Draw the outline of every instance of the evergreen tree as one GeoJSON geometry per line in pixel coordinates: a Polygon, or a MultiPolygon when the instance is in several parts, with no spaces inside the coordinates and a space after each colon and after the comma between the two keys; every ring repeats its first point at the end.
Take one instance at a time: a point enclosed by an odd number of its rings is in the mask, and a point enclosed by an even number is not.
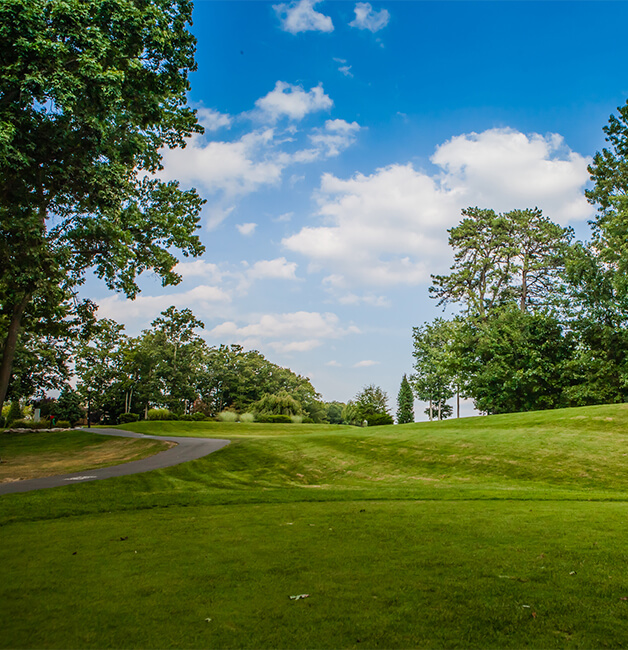
{"type": "Polygon", "coordinates": [[[414,404],[414,398],[412,390],[407,378],[406,374],[404,374],[400,387],[397,400],[398,407],[397,412],[397,423],[402,424],[414,422],[414,412],[413,408],[414,404]]]}

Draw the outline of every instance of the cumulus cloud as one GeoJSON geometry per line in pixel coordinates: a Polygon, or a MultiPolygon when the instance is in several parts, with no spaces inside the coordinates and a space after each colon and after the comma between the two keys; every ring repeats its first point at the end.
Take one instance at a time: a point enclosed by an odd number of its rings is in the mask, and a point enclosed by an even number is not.
{"type": "Polygon", "coordinates": [[[263,97],[257,100],[255,104],[263,116],[273,121],[286,117],[291,120],[301,120],[309,113],[330,109],[333,105],[333,101],[325,94],[322,83],[306,92],[301,86],[297,86],[281,81],[277,81],[274,89],[263,97]]]}
{"type": "MultiPolygon", "coordinates": [[[[357,174],[348,179],[340,179],[331,174],[323,174],[317,197],[323,225],[305,227],[282,242],[287,249],[301,254],[310,259],[309,271],[328,273],[323,282],[339,296],[350,286],[414,285],[429,281],[430,273],[445,271],[449,266],[451,257],[447,242],[447,229],[460,221],[462,209],[469,206],[490,207],[498,211],[539,206],[548,217],[562,224],[591,217],[592,209],[582,194],[588,180],[587,159],[566,146],[560,135],[526,135],[510,129],[494,129],[478,134],[474,133],[458,136],[439,146],[431,160],[440,170],[432,174],[417,170],[410,164],[396,164],[381,168],[369,175],[357,174]]],[[[344,296],[350,301],[352,293],[344,296]]]]}
{"type": "Polygon", "coordinates": [[[164,168],[159,175],[165,180],[178,180],[184,185],[196,186],[209,193],[220,191],[231,197],[252,192],[263,186],[275,184],[280,180],[284,165],[279,161],[267,155],[268,148],[273,144],[274,134],[273,129],[264,129],[245,134],[237,140],[231,142],[207,141],[202,136],[192,136],[188,141],[186,148],[166,149],[162,151],[164,168]]]}
{"type": "Polygon", "coordinates": [[[327,157],[335,157],[355,142],[356,135],[361,129],[360,125],[355,121],[351,123],[341,119],[326,120],[324,128],[316,130],[309,138],[313,145],[323,151],[327,157]]]}
{"type": "Polygon", "coordinates": [[[297,2],[283,3],[272,6],[280,20],[282,30],[295,34],[306,31],[311,31],[332,32],[334,28],[331,18],[319,12],[315,11],[314,7],[318,4],[320,4],[320,0],[301,0],[297,2]]]}
{"type": "Polygon", "coordinates": [[[223,114],[213,109],[212,109],[202,107],[197,109],[197,117],[200,124],[208,131],[215,131],[224,127],[230,127],[232,123],[232,119],[228,114],[223,114]]]}
{"type": "Polygon", "coordinates": [[[296,279],[296,274],[297,264],[294,262],[288,262],[285,257],[281,257],[271,260],[262,260],[254,263],[252,267],[248,270],[248,275],[250,279],[277,279],[292,280],[296,279]]]}
{"type": "Polygon", "coordinates": [[[215,310],[216,304],[231,302],[230,296],[220,288],[208,285],[200,285],[190,290],[177,294],[155,296],[141,295],[134,300],[128,300],[118,294],[106,298],[99,301],[98,315],[102,318],[111,318],[120,322],[127,323],[138,318],[143,322],[158,316],[162,311],[173,305],[179,308],[187,308],[191,305],[195,305],[195,310],[206,311],[215,310]]]}
{"type": "Polygon", "coordinates": [[[249,236],[253,234],[257,226],[257,223],[244,223],[242,224],[237,224],[236,227],[240,234],[244,236],[249,236]]]}
{"type": "Polygon", "coordinates": [[[349,25],[356,28],[369,30],[373,33],[382,29],[388,24],[390,17],[389,12],[385,9],[378,11],[374,11],[370,3],[366,2],[357,2],[354,9],[355,15],[355,19],[349,25]]]}
{"type": "Polygon", "coordinates": [[[249,348],[265,346],[279,352],[293,352],[310,350],[323,344],[326,339],[336,339],[351,333],[360,332],[356,327],[342,327],[336,314],[326,313],[299,311],[294,313],[270,314],[254,317],[248,324],[240,325],[233,321],[227,321],[213,328],[209,335],[220,340],[235,340],[249,348]]]}
{"type": "Polygon", "coordinates": [[[197,259],[189,262],[179,262],[176,266],[174,270],[184,278],[193,277],[201,277],[209,280],[213,282],[220,282],[222,278],[222,274],[219,268],[216,264],[207,262],[201,259],[197,259]]]}

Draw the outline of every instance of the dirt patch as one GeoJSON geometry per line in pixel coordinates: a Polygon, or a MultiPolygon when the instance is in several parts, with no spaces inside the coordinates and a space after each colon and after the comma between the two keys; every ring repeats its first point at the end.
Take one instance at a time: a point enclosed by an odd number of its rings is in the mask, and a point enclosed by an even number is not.
{"type": "Polygon", "coordinates": [[[58,475],[116,465],[142,459],[165,450],[177,444],[169,441],[120,438],[87,447],[79,452],[65,453],[50,453],[34,454],[3,457],[0,466],[0,483],[11,482],[58,475]]]}

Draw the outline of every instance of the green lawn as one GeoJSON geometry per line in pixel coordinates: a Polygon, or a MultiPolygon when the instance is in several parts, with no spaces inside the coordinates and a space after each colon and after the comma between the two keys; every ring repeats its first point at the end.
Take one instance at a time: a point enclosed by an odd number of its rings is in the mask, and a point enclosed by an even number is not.
{"type": "Polygon", "coordinates": [[[209,457],[166,470],[38,492],[0,496],[0,648],[162,647],[253,648],[563,647],[612,648],[628,646],[628,586],[626,533],[628,510],[628,404],[367,429],[328,426],[195,423],[140,423],[123,427],[143,432],[230,438],[234,443],[209,457]]]}

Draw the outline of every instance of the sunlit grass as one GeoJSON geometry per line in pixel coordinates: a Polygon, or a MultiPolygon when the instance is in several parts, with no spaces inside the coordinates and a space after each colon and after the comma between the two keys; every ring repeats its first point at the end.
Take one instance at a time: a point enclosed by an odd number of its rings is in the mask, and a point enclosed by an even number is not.
{"type": "Polygon", "coordinates": [[[409,648],[623,647],[628,644],[628,582],[624,569],[628,554],[624,543],[628,502],[628,407],[617,405],[374,428],[282,424],[155,422],[123,426],[147,433],[230,438],[233,444],[205,458],[165,470],[49,490],[0,497],[0,600],[0,647],[409,648]]]}

